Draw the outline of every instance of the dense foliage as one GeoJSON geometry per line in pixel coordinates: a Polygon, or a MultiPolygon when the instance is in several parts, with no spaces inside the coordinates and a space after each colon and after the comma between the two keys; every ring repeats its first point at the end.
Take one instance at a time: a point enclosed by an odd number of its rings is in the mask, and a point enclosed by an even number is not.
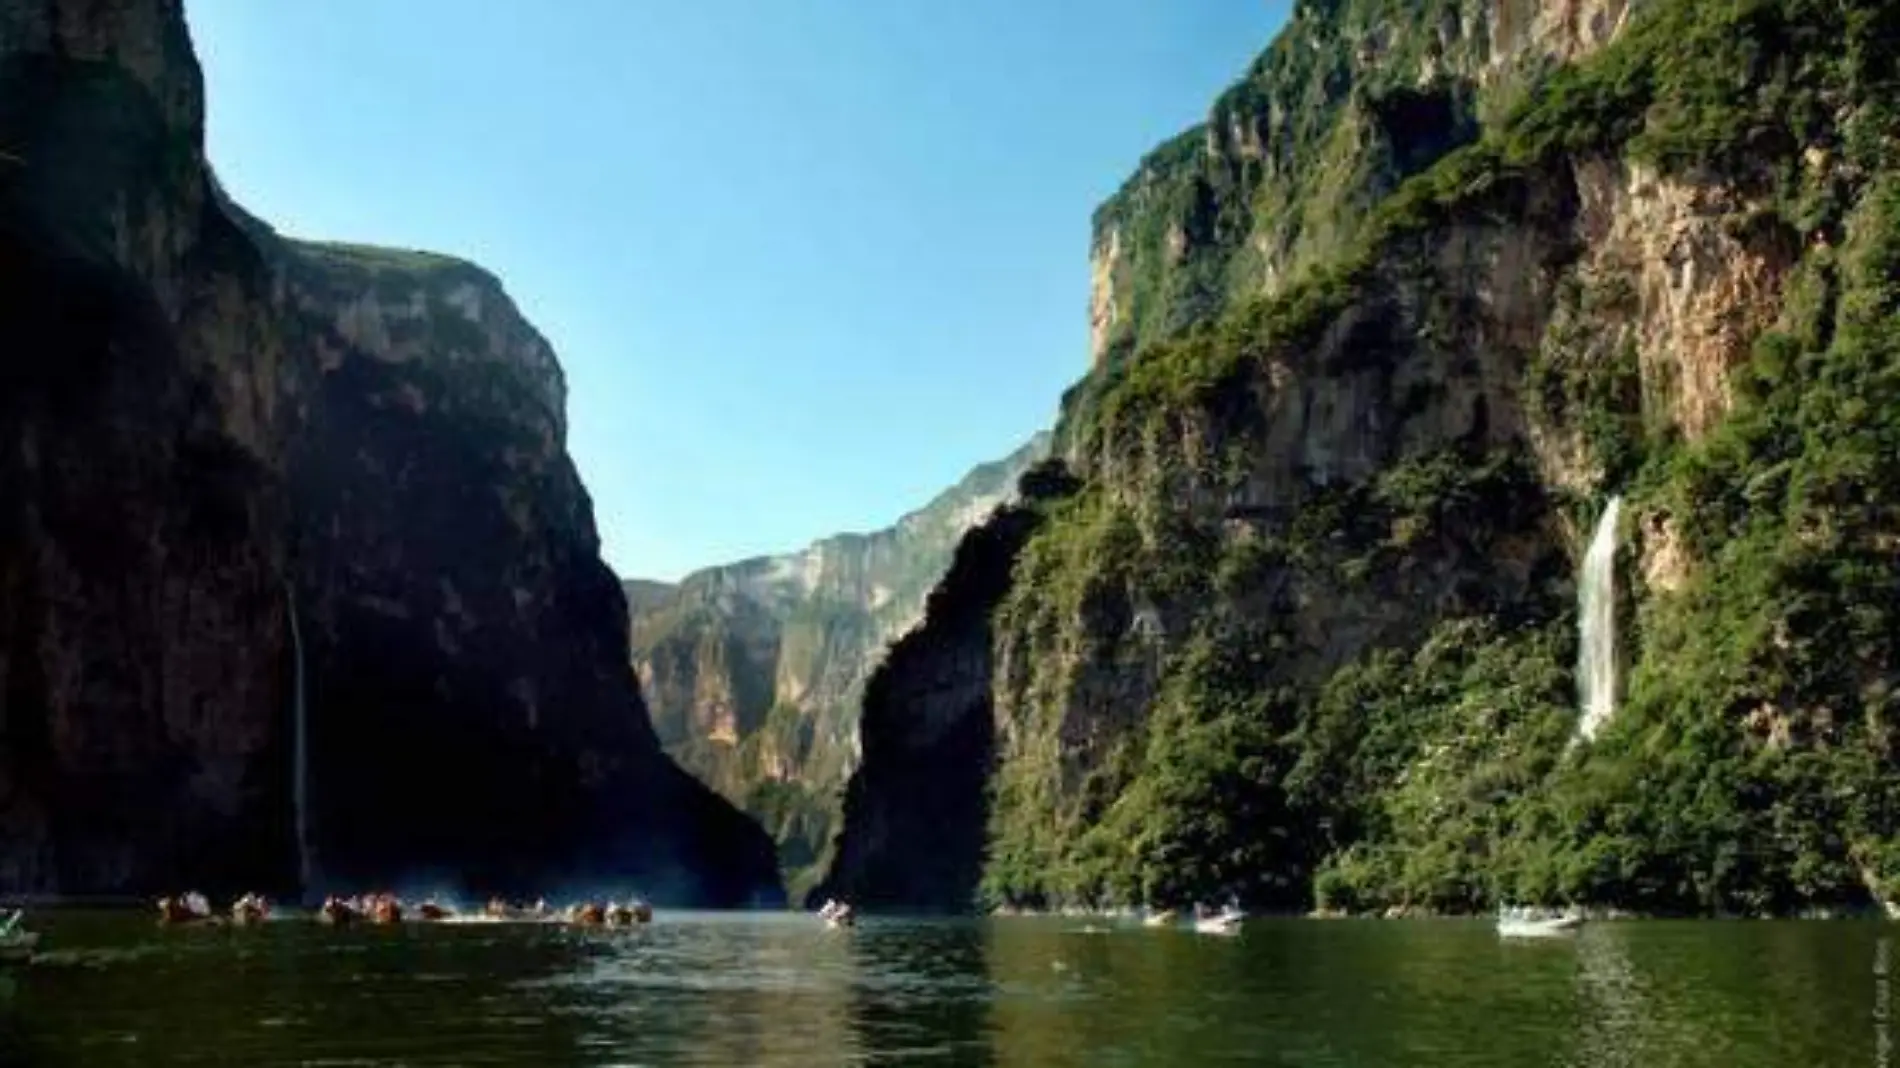
{"type": "MultiPolygon", "coordinates": [[[[1047,509],[996,618],[1001,761],[993,781],[985,894],[994,903],[1247,901],[1280,907],[1478,909],[1502,900],[1583,900],[1654,911],[1788,911],[1900,893],[1894,722],[1900,614],[1900,170],[1895,152],[1900,15],[1894,5],[1829,0],[1659,1],[1604,53],[1546,79],[1484,133],[1385,199],[1362,232],[1299,282],[1195,326],[1142,311],[1144,346],[1071,395],[1064,437],[1088,463],[1089,484],[1047,509]],[[1689,442],[1665,417],[1633,349],[1591,347],[1597,325],[1629,304],[1621,282],[1559,273],[1542,345],[1522,360],[1515,402],[1531,428],[1580,440],[1592,492],[1556,488],[1530,439],[1416,449],[1397,441],[1372,475],[1302,487],[1282,513],[1239,517],[1220,504],[1269,463],[1253,407],[1270,380],[1363,370],[1313,365],[1323,337],[1376,320],[1396,266],[1456,226],[1529,227],[1589,157],[1740,192],[1750,211],[1724,221],[1757,245],[1790,250],[1777,322],[1733,375],[1733,410],[1711,433],[1689,442]],[[1575,743],[1573,559],[1608,493],[1628,497],[1619,610],[1628,683],[1616,721],[1594,744],[1575,743]],[[1352,634],[1310,634],[1314,605],[1352,634]],[[1680,559],[1674,577],[1637,567],[1668,551],[1680,559]]],[[[1343,346],[1371,362],[1412,359],[1438,342],[1422,328],[1402,342],[1343,346]]],[[[1145,165],[1142,189],[1198,158],[1200,130],[1145,165]]],[[[1135,216],[1133,185],[1105,219],[1134,228],[1169,215],[1135,216]]],[[[1324,109],[1294,145],[1312,144],[1341,120],[1324,109]]],[[[1436,399],[1394,398],[1399,423],[1436,399]]],[[[1208,218],[1234,209],[1209,187],[1208,218]]]]}

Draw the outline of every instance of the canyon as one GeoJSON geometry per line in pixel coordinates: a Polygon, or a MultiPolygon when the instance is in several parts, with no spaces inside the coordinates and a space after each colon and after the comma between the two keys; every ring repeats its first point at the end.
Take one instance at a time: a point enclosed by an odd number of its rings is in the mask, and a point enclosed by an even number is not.
{"type": "Polygon", "coordinates": [[[203,158],[204,86],[178,0],[0,3],[0,374],[0,881],[5,893],[80,895],[267,888],[292,895],[342,883],[420,880],[469,892],[521,892],[610,881],[676,904],[742,905],[782,900],[769,840],[755,824],[665,758],[626,659],[627,624],[620,584],[602,563],[588,497],[565,450],[565,382],[554,354],[489,273],[448,256],[286,239],[230,201],[203,158]],[[308,699],[308,849],[297,843],[295,705],[308,699]],[[317,885],[299,885],[300,851],[317,885]]]}

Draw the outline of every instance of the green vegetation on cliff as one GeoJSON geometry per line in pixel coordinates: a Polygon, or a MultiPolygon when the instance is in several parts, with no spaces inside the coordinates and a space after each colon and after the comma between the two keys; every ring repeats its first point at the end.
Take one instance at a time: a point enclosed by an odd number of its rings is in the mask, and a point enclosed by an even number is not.
{"type": "MultiPolygon", "coordinates": [[[[1240,285],[1120,322],[1150,344],[1108,362],[1069,396],[1061,434],[1084,484],[1044,514],[992,616],[997,766],[990,783],[983,898],[995,903],[1247,901],[1277,907],[1477,909],[1505,900],[1582,900],[1656,911],[1785,912],[1900,895],[1900,810],[1895,747],[1900,519],[1900,201],[1900,10],[1886,4],[1808,0],[1655,0],[1595,56],[1525,81],[1521,99],[1487,108],[1484,133],[1384,196],[1370,212],[1298,278],[1259,298],[1240,285]],[[1575,567],[1604,499],[1625,496],[1617,608],[1624,694],[1615,720],[1593,743],[1575,743],[1575,567]]],[[[1305,4],[1254,80],[1355,10],[1348,4],[1305,4]]],[[[1231,243],[1196,262],[1193,241],[1148,287],[1228,270],[1231,243]]],[[[1287,112],[1293,150],[1338,134],[1343,112],[1287,112]]],[[[1107,220],[1131,233],[1168,225],[1170,206],[1142,208],[1124,191],[1107,220]]],[[[1200,131],[1150,159],[1138,184],[1196,157],[1200,131]]],[[[1206,219],[1249,209],[1205,184],[1206,219]]]]}

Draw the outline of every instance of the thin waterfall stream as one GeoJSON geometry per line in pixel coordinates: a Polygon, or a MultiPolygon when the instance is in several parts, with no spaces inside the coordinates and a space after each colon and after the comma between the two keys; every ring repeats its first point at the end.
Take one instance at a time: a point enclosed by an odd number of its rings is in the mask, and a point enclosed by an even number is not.
{"type": "Polygon", "coordinates": [[[308,791],[308,741],[304,653],[294,591],[286,582],[287,613],[293,652],[293,709],[294,743],[293,792],[295,827],[299,868],[299,890],[307,894],[313,882],[313,871],[307,807],[308,791]]]}
{"type": "Polygon", "coordinates": [[[1580,642],[1577,675],[1581,713],[1576,736],[1586,742],[1591,741],[1614,713],[1616,686],[1616,651],[1614,579],[1617,529],[1621,498],[1613,495],[1606,504],[1587,549],[1579,580],[1579,614],[1580,642]]]}

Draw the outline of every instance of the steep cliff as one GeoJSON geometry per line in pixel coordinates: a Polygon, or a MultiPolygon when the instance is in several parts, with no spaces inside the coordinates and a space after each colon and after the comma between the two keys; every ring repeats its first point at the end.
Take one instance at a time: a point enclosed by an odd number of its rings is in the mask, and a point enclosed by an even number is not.
{"type": "Polygon", "coordinates": [[[865,686],[860,730],[865,746],[862,764],[850,779],[841,814],[849,833],[840,835],[824,881],[809,892],[808,905],[835,897],[863,906],[953,911],[971,901],[983,871],[988,777],[997,751],[990,682],[994,674],[991,612],[1008,590],[1011,571],[1027,540],[1042,525],[1041,503],[1062,498],[1077,488],[1058,460],[1030,467],[1021,477],[1021,501],[998,510],[963,537],[941,582],[930,594],[921,624],[892,646],[865,686]]]}
{"type": "Polygon", "coordinates": [[[1278,291],[1353,244],[1373,207],[1402,182],[1478,136],[1483,117],[1499,114],[1552,67],[1590,52],[1623,26],[1640,0],[1331,0],[1296,4],[1287,27],[1240,81],[1217,99],[1206,121],[1156,149],[1094,217],[1090,314],[1093,359],[1098,367],[1125,358],[1139,344],[1168,337],[1217,315],[1230,300],[1278,291]]]}
{"type": "Polygon", "coordinates": [[[836,832],[839,795],[857,759],[857,713],[865,681],[885,647],[921,619],[926,596],[947,568],[960,536],[1008,498],[1020,473],[1047,452],[1050,435],[1040,434],[1006,458],[977,467],[953,487],[883,531],[827,538],[798,553],[755,559],[696,572],[674,586],[636,581],[624,584],[632,621],[632,655],[660,742],[687,768],[762,822],[778,841],[781,864],[795,887],[816,877],[815,866],[836,832]]]}
{"type": "Polygon", "coordinates": [[[199,152],[202,109],[197,68],[174,5],[10,4],[0,10],[0,428],[0,848],[0,885],[15,888],[142,886],[187,869],[210,881],[242,872],[250,856],[289,860],[289,797],[281,723],[284,652],[281,588],[288,507],[282,459],[290,429],[287,412],[305,382],[274,337],[268,280],[254,250],[214,203],[199,152]]]}
{"type": "Polygon", "coordinates": [[[552,352],[483,271],[439,256],[286,241],[224,200],[203,161],[201,80],[176,0],[118,0],[106,3],[0,3],[0,337],[5,337],[0,472],[0,889],[73,893],[296,883],[294,679],[302,672],[309,739],[307,817],[319,881],[427,878],[498,890],[611,877],[673,899],[735,904],[775,893],[769,842],[742,816],[679,771],[658,750],[625,660],[625,606],[598,556],[589,503],[564,450],[563,383],[552,352]],[[294,611],[303,663],[290,639],[294,611]]]}
{"type": "MultiPolygon", "coordinates": [[[[1893,893],[1896,817],[1893,737],[1895,512],[1882,489],[1900,472],[1891,385],[1900,366],[1900,185],[1893,105],[1900,15],[1889,5],[1786,0],[1572,4],[1461,4],[1461,25],[1556,27],[1503,36],[1533,43],[1468,113],[1474,135],[1452,150],[1402,184],[1355,178],[1325,191],[1374,206],[1301,256],[1312,213],[1340,220],[1324,198],[1261,214],[1258,189],[1212,190],[1212,205],[1255,227],[1307,220],[1268,257],[1280,285],[1237,284],[1187,312],[1135,305],[1120,328],[1145,345],[1109,355],[1069,398],[1059,435],[1081,487],[1042,513],[990,615],[990,657],[968,659],[966,715],[991,717],[996,747],[984,814],[982,898],[999,903],[1246,901],[1284,907],[1473,909],[1510,899],[1595,901],[1660,911],[1784,911],[1893,893]],[[1624,495],[1627,553],[1618,574],[1624,704],[1594,743],[1574,744],[1575,561],[1609,495],[1624,495]]],[[[1249,80],[1300,84],[1299,63],[1340,66],[1344,41],[1416,41],[1433,14],[1390,12],[1349,33],[1366,5],[1307,3],[1249,80]]],[[[867,738],[856,809],[900,810],[955,775],[882,778],[869,754],[901,744],[867,738]]],[[[1337,136],[1351,109],[1274,107],[1261,151],[1337,136]]],[[[1186,242],[1172,271],[1110,291],[1229,271],[1227,245],[1186,242]]],[[[1397,46],[1365,60],[1409,82],[1416,50],[1397,46]]],[[[1439,70],[1485,71],[1495,48],[1434,59],[1439,70]]],[[[1101,232],[1161,229],[1165,203],[1101,232]]],[[[854,818],[837,849],[850,857],[875,824],[854,818]]],[[[908,903],[970,902],[942,885],[908,903]]],[[[923,843],[888,855],[889,865],[917,862],[923,843]]]]}

